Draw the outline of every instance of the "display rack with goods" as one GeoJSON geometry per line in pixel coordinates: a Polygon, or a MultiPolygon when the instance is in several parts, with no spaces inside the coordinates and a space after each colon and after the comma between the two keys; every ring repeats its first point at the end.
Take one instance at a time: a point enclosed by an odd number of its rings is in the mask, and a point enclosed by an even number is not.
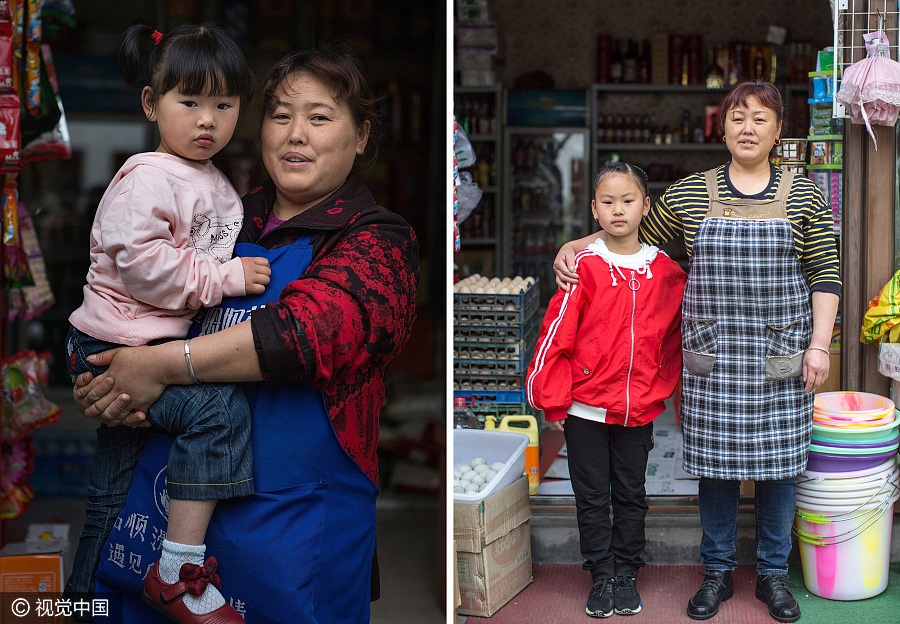
{"type": "Polygon", "coordinates": [[[474,401],[467,406],[477,415],[482,427],[486,418],[518,414],[532,414],[524,395],[524,376],[533,354],[539,328],[539,304],[540,280],[531,276],[511,278],[488,278],[475,274],[454,284],[454,321],[454,398],[466,397],[474,401]]]}
{"type": "Polygon", "coordinates": [[[482,271],[494,274],[498,272],[501,221],[499,197],[502,180],[502,168],[498,159],[501,155],[502,91],[500,86],[486,88],[458,87],[454,93],[454,112],[459,125],[465,132],[476,154],[476,161],[468,170],[483,193],[479,204],[467,219],[460,224],[460,238],[461,250],[456,259],[457,266],[467,265],[466,273],[482,271]]]}
{"type": "Polygon", "coordinates": [[[588,164],[590,160],[588,128],[578,127],[519,127],[506,127],[504,134],[504,159],[506,170],[502,195],[503,211],[503,255],[502,272],[540,277],[540,304],[546,306],[555,288],[552,264],[557,250],[564,242],[582,237],[589,232],[590,209],[588,164]]]}

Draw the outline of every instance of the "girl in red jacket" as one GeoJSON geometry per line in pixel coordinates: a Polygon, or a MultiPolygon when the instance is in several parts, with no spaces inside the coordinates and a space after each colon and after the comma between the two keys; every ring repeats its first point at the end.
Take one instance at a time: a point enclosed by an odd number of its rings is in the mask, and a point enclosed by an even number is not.
{"type": "Polygon", "coordinates": [[[592,617],[635,614],[643,608],[635,584],[636,572],[644,563],[645,476],[648,454],[653,445],[652,420],[664,410],[664,400],[673,394],[680,376],[682,360],[680,326],[683,291],[687,277],[678,264],[657,248],[638,242],[639,223],[650,207],[646,175],[639,167],[619,162],[602,167],[593,180],[592,214],[608,235],[607,242],[599,239],[575,257],[579,281],[567,293],[559,289],[549,303],[527,379],[527,399],[532,406],[542,410],[551,426],[565,433],[571,479],[575,496],[583,567],[591,572],[592,584],[585,610],[592,617]],[[613,503],[614,523],[609,518],[610,495],[613,503]]]}

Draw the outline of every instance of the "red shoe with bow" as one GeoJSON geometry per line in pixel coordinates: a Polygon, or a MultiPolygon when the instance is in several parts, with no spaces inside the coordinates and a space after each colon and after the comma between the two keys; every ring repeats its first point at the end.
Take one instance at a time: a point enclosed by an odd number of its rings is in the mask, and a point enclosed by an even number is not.
{"type": "Polygon", "coordinates": [[[168,618],[182,624],[244,624],[244,620],[238,612],[229,605],[225,604],[211,612],[204,614],[194,614],[184,605],[183,598],[186,593],[198,596],[202,595],[210,583],[218,589],[222,588],[216,571],[217,563],[214,557],[209,557],[203,566],[187,563],[182,565],[177,582],[172,584],[164,583],[159,573],[159,560],[153,565],[146,576],[143,596],[145,601],[168,618]]]}

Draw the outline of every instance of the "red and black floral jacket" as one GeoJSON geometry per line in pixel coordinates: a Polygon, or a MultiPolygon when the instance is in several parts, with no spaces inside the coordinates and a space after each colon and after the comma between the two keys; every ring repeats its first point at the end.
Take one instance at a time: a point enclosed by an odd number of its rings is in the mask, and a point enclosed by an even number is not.
{"type": "Polygon", "coordinates": [[[384,399],[384,379],[387,366],[400,353],[408,339],[415,316],[415,302],[418,277],[418,244],[411,226],[400,216],[377,205],[369,189],[353,174],[334,194],[259,238],[275,201],[275,188],[271,180],[249,192],[243,199],[245,218],[238,242],[255,243],[270,249],[293,243],[299,235],[312,233],[313,256],[309,269],[283,289],[279,301],[251,312],[252,331],[264,379],[275,383],[307,382],[324,394],[325,402],[338,439],[354,461],[377,485],[378,473],[376,454],[379,430],[379,415],[384,399]]]}

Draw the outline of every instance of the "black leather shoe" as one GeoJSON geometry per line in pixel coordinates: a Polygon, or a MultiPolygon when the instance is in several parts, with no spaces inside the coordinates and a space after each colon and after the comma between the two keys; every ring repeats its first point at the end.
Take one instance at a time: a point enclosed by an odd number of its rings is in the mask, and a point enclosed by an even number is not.
{"type": "Polygon", "coordinates": [[[726,601],[733,597],[733,584],[730,570],[717,570],[713,571],[705,571],[704,580],[698,590],[690,600],[687,609],[687,613],[690,618],[697,620],[706,620],[716,615],[722,602],[726,601]]]}
{"type": "Polygon", "coordinates": [[[786,574],[770,574],[758,577],[755,592],[757,599],[767,604],[769,615],[774,619],[780,622],[794,622],[800,618],[800,607],[788,589],[787,585],[788,579],[786,574]]]}

